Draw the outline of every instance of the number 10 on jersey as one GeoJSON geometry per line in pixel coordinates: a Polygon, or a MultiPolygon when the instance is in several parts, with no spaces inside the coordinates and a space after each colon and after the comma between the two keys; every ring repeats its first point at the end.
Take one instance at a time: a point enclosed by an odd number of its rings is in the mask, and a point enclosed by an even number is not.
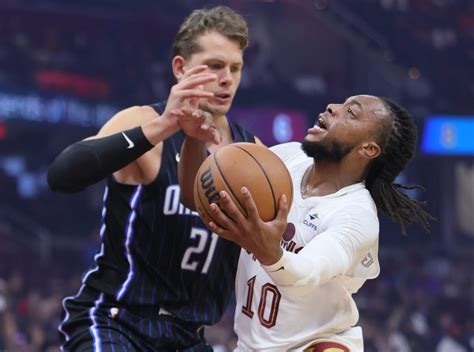
{"type": "MultiPolygon", "coordinates": [[[[276,323],[278,313],[279,305],[281,298],[281,294],[276,286],[267,282],[261,288],[260,301],[258,305],[258,318],[262,326],[268,328],[272,328],[276,323]]],[[[255,286],[256,276],[254,276],[247,281],[247,297],[245,305],[242,308],[242,313],[252,319],[253,319],[254,313],[252,307],[255,286]]]]}

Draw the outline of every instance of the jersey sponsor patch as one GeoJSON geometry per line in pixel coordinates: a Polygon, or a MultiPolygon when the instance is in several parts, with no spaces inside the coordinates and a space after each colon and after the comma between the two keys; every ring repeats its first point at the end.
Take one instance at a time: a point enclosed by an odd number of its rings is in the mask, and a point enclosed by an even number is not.
{"type": "Polygon", "coordinates": [[[302,223],[303,223],[304,226],[311,229],[312,230],[317,231],[320,222],[319,215],[320,214],[312,212],[314,213],[309,213],[304,219],[302,223]]]}

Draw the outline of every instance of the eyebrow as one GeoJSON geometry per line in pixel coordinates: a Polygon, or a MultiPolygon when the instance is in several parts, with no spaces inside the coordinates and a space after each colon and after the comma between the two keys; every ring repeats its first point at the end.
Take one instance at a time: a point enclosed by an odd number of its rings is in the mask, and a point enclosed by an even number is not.
{"type": "MultiPolygon", "coordinates": [[[[214,57],[210,57],[212,58],[206,58],[204,61],[205,63],[210,62],[214,62],[225,63],[227,62],[223,59],[219,57],[220,58],[214,57]]],[[[240,60],[239,61],[235,61],[230,64],[232,65],[238,65],[243,66],[244,62],[240,60]]]]}
{"type": "Polygon", "coordinates": [[[350,105],[356,105],[362,110],[364,110],[361,104],[361,103],[356,100],[353,99],[353,100],[348,101],[347,103],[350,105]]]}

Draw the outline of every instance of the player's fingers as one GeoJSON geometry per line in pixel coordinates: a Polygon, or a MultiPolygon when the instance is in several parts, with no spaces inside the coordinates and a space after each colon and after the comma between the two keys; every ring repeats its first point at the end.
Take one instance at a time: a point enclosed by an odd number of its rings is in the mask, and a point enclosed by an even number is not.
{"type": "Polygon", "coordinates": [[[191,115],[195,118],[198,119],[203,119],[203,121],[205,117],[203,111],[199,109],[194,109],[196,110],[193,110],[191,115]]]}
{"type": "Polygon", "coordinates": [[[200,83],[201,80],[211,80],[211,82],[215,76],[216,78],[216,75],[212,73],[207,72],[203,72],[203,73],[194,74],[188,77],[183,77],[180,81],[173,85],[172,90],[176,90],[181,89],[184,87],[191,85],[196,88],[203,89],[203,84],[207,82],[204,82],[200,83]]]}
{"type": "Polygon", "coordinates": [[[289,211],[289,206],[286,195],[284,194],[280,197],[279,202],[279,207],[277,215],[274,221],[277,223],[284,223],[286,224],[289,211]]]}
{"type": "Polygon", "coordinates": [[[215,74],[208,73],[204,73],[202,74],[194,75],[184,80],[181,80],[176,86],[177,88],[182,89],[196,88],[202,90],[204,89],[199,87],[202,86],[206,83],[208,83],[217,80],[217,75],[215,74]]]}
{"type": "Polygon", "coordinates": [[[181,99],[196,98],[209,98],[214,97],[214,93],[201,90],[197,89],[189,89],[185,90],[178,90],[173,94],[181,99]]]}
{"type": "Polygon", "coordinates": [[[209,67],[206,65],[199,65],[192,67],[193,68],[186,69],[182,77],[181,78],[182,80],[187,78],[192,75],[200,73],[202,73],[209,67]]]}
{"type": "Polygon", "coordinates": [[[212,127],[210,127],[210,128],[204,131],[203,132],[203,139],[204,141],[213,143],[217,144],[220,142],[220,138],[218,134],[214,131],[212,127]]]}
{"type": "Polygon", "coordinates": [[[179,119],[178,123],[180,122],[189,120],[192,112],[191,110],[185,107],[181,107],[181,108],[171,111],[171,114],[178,117],[179,119]],[[176,111],[176,113],[173,112],[176,111]]]}
{"type": "Polygon", "coordinates": [[[216,144],[219,144],[220,140],[220,136],[219,132],[216,128],[215,126],[211,125],[207,130],[208,136],[210,141],[216,144]]]}
{"type": "Polygon", "coordinates": [[[248,215],[248,219],[254,222],[262,221],[261,220],[256,205],[250,192],[246,187],[241,187],[241,192],[243,196],[244,201],[244,205],[246,209],[248,215]]]}
{"type": "Polygon", "coordinates": [[[219,226],[214,222],[210,222],[208,225],[209,228],[215,233],[221,237],[227,240],[234,240],[231,234],[231,232],[227,231],[223,228],[219,226]]]}
{"type": "Polygon", "coordinates": [[[220,199],[219,200],[219,207],[222,213],[225,213],[226,217],[230,219],[234,222],[238,224],[242,224],[245,220],[244,216],[228,193],[224,191],[220,191],[219,194],[220,199]]]}
{"type": "Polygon", "coordinates": [[[219,224],[219,226],[226,229],[230,229],[234,227],[235,223],[233,219],[228,216],[227,215],[219,205],[215,203],[211,203],[210,206],[212,213],[213,211],[212,216],[215,221],[216,224],[219,224]]]}
{"type": "Polygon", "coordinates": [[[217,79],[215,74],[205,73],[194,75],[185,79],[181,80],[172,87],[170,92],[170,96],[174,96],[178,92],[182,90],[191,89],[197,89],[203,91],[203,84],[213,81],[217,79]]]}
{"type": "Polygon", "coordinates": [[[221,135],[220,133],[216,128],[212,128],[213,138],[214,136],[214,142],[217,144],[219,144],[222,138],[221,139],[221,135]]]}
{"type": "Polygon", "coordinates": [[[181,117],[183,116],[183,112],[179,109],[175,109],[171,111],[170,114],[176,117],[181,117]]]}
{"type": "Polygon", "coordinates": [[[213,121],[206,119],[202,116],[200,120],[199,121],[201,124],[200,128],[204,130],[209,130],[207,129],[213,128],[215,129],[216,127],[213,121]]]}
{"type": "MultiPolygon", "coordinates": [[[[197,109],[199,101],[199,99],[197,98],[191,98],[187,100],[189,106],[193,109],[197,109]]],[[[198,89],[197,87],[196,89],[198,89]]]]}

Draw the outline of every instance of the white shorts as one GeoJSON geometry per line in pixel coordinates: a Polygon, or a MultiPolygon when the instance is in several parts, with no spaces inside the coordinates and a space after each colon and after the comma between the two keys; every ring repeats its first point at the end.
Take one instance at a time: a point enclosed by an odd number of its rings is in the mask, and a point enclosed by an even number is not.
{"type": "MultiPolygon", "coordinates": [[[[233,352],[253,352],[257,351],[274,352],[294,351],[297,352],[364,352],[362,330],[360,327],[353,327],[341,333],[333,335],[320,336],[305,342],[296,343],[291,347],[282,347],[270,346],[266,348],[257,350],[244,345],[240,340],[233,352]]],[[[291,345],[291,342],[286,346],[291,345]]]]}
{"type": "Polygon", "coordinates": [[[294,348],[290,348],[289,351],[316,352],[364,352],[362,329],[359,327],[354,327],[335,335],[330,335],[326,337],[319,337],[309,342],[294,348]]]}

